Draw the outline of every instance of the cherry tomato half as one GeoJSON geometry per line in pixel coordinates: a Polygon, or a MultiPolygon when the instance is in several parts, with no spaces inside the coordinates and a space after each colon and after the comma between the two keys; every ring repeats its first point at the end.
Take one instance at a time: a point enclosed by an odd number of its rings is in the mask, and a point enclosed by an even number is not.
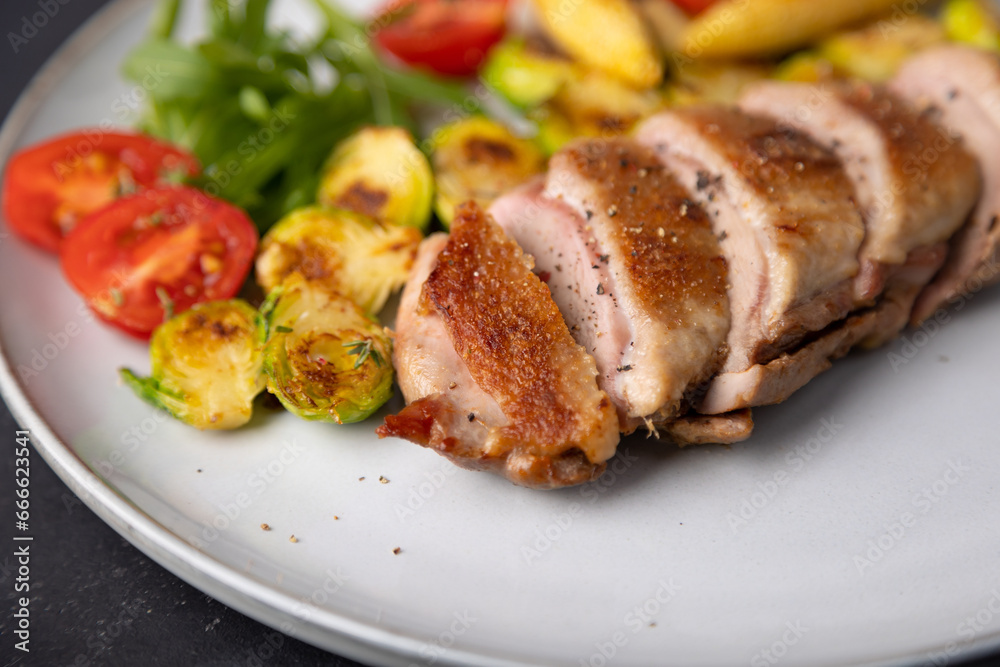
{"type": "Polygon", "coordinates": [[[383,8],[376,21],[381,27],[376,34],[376,40],[383,48],[410,65],[427,67],[441,74],[459,76],[475,74],[488,50],[502,38],[505,30],[506,0],[394,0],[383,8]]]}
{"type": "Polygon", "coordinates": [[[718,0],[669,0],[671,1],[691,15],[695,15],[703,11],[716,2],[718,0]]]}
{"type": "Polygon", "coordinates": [[[176,176],[195,176],[200,170],[197,160],[185,151],[147,136],[94,129],[61,136],[19,151],[9,161],[3,182],[3,210],[12,229],[27,240],[56,253],[63,237],[86,215],[104,206],[120,195],[171,182],[176,176]]]}
{"type": "Polygon", "coordinates": [[[132,335],[145,339],[172,312],[179,313],[200,302],[232,298],[239,290],[251,267],[258,239],[256,227],[242,210],[193,188],[176,186],[155,188],[117,200],[84,219],[62,242],[61,263],[69,283],[84,296],[89,306],[98,316],[132,335]]]}

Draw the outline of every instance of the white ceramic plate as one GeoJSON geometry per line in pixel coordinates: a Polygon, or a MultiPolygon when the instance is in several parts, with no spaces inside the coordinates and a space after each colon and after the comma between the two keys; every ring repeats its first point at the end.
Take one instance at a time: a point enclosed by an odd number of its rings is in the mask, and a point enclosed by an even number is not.
{"type": "MultiPolygon", "coordinates": [[[[203,434],[161,417],[118,384],[115,370],[122,365],[147,369],[146,347],[94,322],[62,279],[55,259],[22,243],[0,226],[0,380],[5,398],[48,462],[87,504],[133,543],[177,575],[247,614],[309,642],[370,662],[386,664],[738,665],[906,664],[970,654],[1000,646],[1000,437],[996,426],[1000,289],[976,295],[940,329],[913,334],[886,350],[850,357],[781,406],[759,411],[755,437],[743,446],[678,450],[640,439],[628,440],[605,478],[588,486],[549,494],[524,490],[491,476],[458,470],[431,452],[401,441],[378,441],[372,431],[378,420],[347,428],[303,422],[288,414],[268,414],[234,434],[203,434]]],[[[128,121],[122,111],[144,93],[118,80],[118,63],[142,33],[149,7],[118,2],[97,17],[61,51],[24,97],[0,135],[0,154],[67,129],[128,121]]],[[[300,25],[308,15],[285,3],[282,17],[300,25]]],[[[197,16],[185,16],[184,31],[197,31],[197,16]]]]}

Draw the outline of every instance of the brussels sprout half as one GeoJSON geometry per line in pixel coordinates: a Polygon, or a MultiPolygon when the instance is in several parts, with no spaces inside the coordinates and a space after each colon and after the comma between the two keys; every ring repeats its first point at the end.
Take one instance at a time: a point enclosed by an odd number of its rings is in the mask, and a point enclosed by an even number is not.
{"type": "Polygon", "coordinates": [[[398,127],[365,127],[346,139],[335,148],[323,170],[317,198],[322,205],[347,209],[367,215],[386,224],[416,228],[425,231],[429,224],[433,197],[433,176],[426,158],[414,144],[408,131],[398,127]]]}
{"type": "Polygon", "coordinates": [[[312,207],[292,212],[276,224],[262,240],[256,264],[257,281],[266,292],[270,292],[295,273],[308,280],[322,282],[329,288],[350,297],[367,312],[374,314],[379,312],[392,292],[402,286],[406,279],[422,237],[420,232],[414,228],[383,226],[367,217],[347,210],[312,207]]]}
{"type": "Polygon", "coordinates": [[[514,105],[524,108],[533,107],[552,97],[565,81],[578,74],[580,66],[564,58],[531,50],[521,38],[508,38],[490,50],[489,55],[480,72],[480,78],[514,105]]]}
{"type": "Polygon", "coordinates": [[[203,303],[168,320],[154,331],[150,345],[151,373],[150,377],[140,377],[127,368],[120,369],[120,375],[139,397],[186,423],[200,429],[233,429],[247,423],[251,416],[254,397],[264,388],[262,365],[263,326],[256,310],[240,299],[203,303]]]}
{"type": "Polygon", "coordinates": [[[446,226],[450,225],[459,204],[473,200],[485,208],[495,198],[534,175],[543,172],[545,165],[544,156],[532,142],[515,136],[505,126],[481,116],[473,116],[440,128],[433,137],[435,148],[432,157],[437,185],[435,208],[439,217],[446,226]]]}
{"type": "Polygon", "coordinates": [[[651,115],[665,106],[665,100],[659,91],[641,91],[630,87],[598,71],[590,71],[579,77],[568,80],[552,99],[528,115],[539,125],[538,143],[547,154],[554,153],[570,140],[578,136],[612,138],[626,135],[639,121],[651,115]]]}
{"type": "Polygon", "coordinates": [[[269,336],[264,351],[264,370],[267,377],[267,387],[289,411],[305,419],[342,423],[363,421],[385,403],[393,394],[393,368],[391,362],[391,339],[383,328],[368,318],[351,300],[320,284],[292,276],[262,307],[269,336]]]}

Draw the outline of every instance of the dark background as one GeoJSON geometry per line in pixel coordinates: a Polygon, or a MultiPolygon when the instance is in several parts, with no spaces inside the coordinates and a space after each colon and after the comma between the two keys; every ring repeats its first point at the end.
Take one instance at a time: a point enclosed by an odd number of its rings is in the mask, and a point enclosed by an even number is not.
{"type": "MultiPolygon", "coordinates": [[[[232,610],[176,578],[126,542],[79,501],[34,451],[31,457],[32,558],[31,563],[31,654],[13,650],[14,637],[10,634],[16,564],[6,546],[0,556],[0,585],[4,601],[4,612],[0,619],[0,665],[80,665],[208,666],[331,665],[338,667],[358,667],[358,663],[334,656],[281,634],[232,610]]],[[[57,3],[59,12],[15,53],[7,33],[21,33],[24,18],[40,11],[39,0],[0,0],[0,116],[5,119],[14,101],[49,55],[84,21],[108,0],[40,0],[51,6],[57,3]]],[[[13,516],[14,432],[17,428],[5,405],[0,401],[0,442],[5,453],[0,457],[0,518],[13,516]]],[[[994,657],[968,663],[965,667],[983,667],[1000,664],[1000,654],[994,657]]],[[[10,541],[12,527],[5,520],[4,539],[10,541]]]]}

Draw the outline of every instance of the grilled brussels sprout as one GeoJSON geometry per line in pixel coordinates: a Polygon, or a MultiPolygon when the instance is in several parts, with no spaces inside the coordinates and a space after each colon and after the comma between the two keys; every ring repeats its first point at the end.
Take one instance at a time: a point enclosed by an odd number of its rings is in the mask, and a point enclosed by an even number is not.
{"type": "Polygon", "coordinates": [[[578,66],[566,59],[532,50],[523,39],[512,38],[505,40],[492,49],[480,73],[482,80],[513,104],[523,108],[533,107],[551,98],[566,81],[577,75],[578,66]]]}
{"type": "Polygon", "coordinates": [[[435,206],[439,217],[446,226],[454,217],[456,206],[472,199],[485,208],[497,196],[544,170],[544,157],[532,142],[516,137],[505,126],[480,116],[474,116],[443,127],[434,136],[435,150],[432,157],[437,183],[435,206]]]}
{"type": "Polygon", "coordinates": [[[267,388],[288,410],[305,419],[344,423],[361,421],[371,415],[391,397],[393,390],[393,369],[391,363],[391,340],[384,329],[365,315],[351,300],[317,282],[310,282],[293,275],[269,300],[263,308],[268,330],[268,339],[264,351],[264,370],[267,377],[267,388]]]}
{"type": "Polygon", "coordinates": [[[664,99],[656,92],[635,90],[597,71],[590,71],[577,78],[569,80],[550,101],[529,115],[539,126],[538,143],[546,153],[551,154],[560,148],[570,139],[580,136],[613,138],[627,134],[637,122],[654,113],[664,105],[664,99]]]}
{"type": "Polygon", "coordinates": [[[256,278],[265,292],[271,292],[294,273],[310,281],[318,281],[352,299],[368,313],[376,314],[382,309],[391,293],[405,282],[421,238],[420,232],[413,228],[384,226],[367,217],[347,210],[312,207],[294,211],[277,223],[262,240],[256,263],[256,278]]]}
{"type": "Polygon", "coordinates": [[[818,56],[831,64],[838,73],[857,77],[874,82],[886,81],[894,75],[903,62],[915,53],[946,41],[945,29],[937,22],[923,15],[912,15],[891,30],[886,30],[879,21],[861,29],[835,34],[821,43],[817,50],[818,56]]]}
{"type": "Polygon", "coordinates": [[[321,205],[348,209],[367,215],[386,224],[426,230],[430,219],[434,181],[427,159],[414,144],[407,130],[397,127],[365,127],[335,147],[323,170],[317,198],[321,205]]]}
{"type": "Polygon", "coordinates": [[[263,327],[256,310],[240,299],[203,303],[170,319],[155,330],[151,340],[151,376],[143,378],[125,368],[119,370],[123,380],[141,398],[186,423],[200,429],[233,429],[247,423],[251,417],[253,399],[264,387],[262,364],[263,327]]]}
{"type": "Polygon", "coordinates": [[[1000,21],[994,12],[984,3],[979,0],[950,0],[945,5],[942,11],[941,18],[946,32],[949,39],[995,51],[1000,50],[1000,21]]]}
{"type": "Polygon", "coordinates": [[[548,35],[576,61],[601,70],[637,88],[650,88],[659,84],[663,76],[663,67],[661,59],[637,12],[627,0],[587,0],[583,2],[567,3],[563,0],[534,0],[539,15],[548,35]]]}

